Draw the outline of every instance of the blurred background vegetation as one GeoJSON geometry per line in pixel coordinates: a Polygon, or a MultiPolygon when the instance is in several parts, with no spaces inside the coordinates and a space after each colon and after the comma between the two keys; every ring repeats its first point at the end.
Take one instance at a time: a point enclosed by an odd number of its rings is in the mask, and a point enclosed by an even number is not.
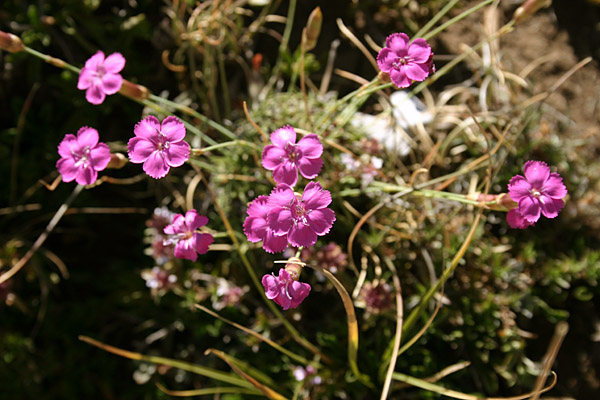
{"type": "MultiPolygon", "coordinates": [[[[27,268],[0,287],[0,385],[5,398],[42,399],[143,399],[168,398],[153,382],[181,390],[208,385],[208,380],[177,370],[119,358],[77,340],[81,334],[124,348],[229,370],[221,360],[203,354],[206,348],[217,348],[246,361],[291,392],[295,362],[223,322],[193,308],[198,302],[301,353],[303,349],[289,338],[261,300],[224,235],[217,239],[224,246],[193,263],[175,263],[169,267],[178,278],[177,289],[151,290],[146,286],[156,262],[146,253],[153,209],[177,203],[194,176],[183,168],[162,182],[144,178],[128,186],[104,184],[83,192],[27,268]],[[241,299],[224,299],[222,288],[238,288],[241,299]]],[[[503,192],[510,177],[521,172],[524,160],[542,159],[561,173],[571,194],[566,208],[556,220],[544,220],[526,231],[508,230],[502,213],[487,212],[468,253],[446,286],[441,311],[422,339],[398,358],[397,371],[424,378],[463,360],[472,365],[444,379],[445,384],[457,390],[491,396],[509,396],[531,390],[556,322],[567,321],[571,327],[554,367],[560,379],[551,395],[592,400],[600,391],[600,249],[598,105],[598,68],[595,60],[550,98],[545,107],[532,108],[502,158],[505,162],[495,177],[493,191],[503,192]]],[[[300,34],[311,10],[320,5],[325,19],[317,45],[305,58],[306,71],[319,87],[333,40],[340,40],[334,65],[369,80],[375,75],[370,63],[338,30],[338,17],[358,36],[382,44],[388,34],[402,30],[411,36],[447,3],[443,1],[298,1],[288,48],[279,48],[285,24],[271,15],[288,16],[288,1],[135,1],[58,1],[6,1],[0,11],[0,30],[20,36],[26,45],[80,67],[97,50],[122,53],[127,60],[124,77],[149,88],[153,93],[190,106],[232,130],[239,138],[259,144],[260,137],[244,117],[241,106],[247,100],[256,123],[267,133],[285,124],[306,127],[303,99],[293,75],[299,59],[300,34]]],[[[0,54],[0,272],[9,268],[27,251],[73,188],[67,183],[50,192],[37,182],[55,179],[56,147],[63,137],[85,125],[98,129],[102,140],[121,150],[132,134],[133,126],[147,109],[121,96],[110,96],[99,108],[88,103],[76,86],[78,76],[23,53],[0,54]]],[[[472,210],[412,197],[405,212],[389,211],[377,221],[389,227],[404,221],[399,241],[389,243],[376,224],[365,225],[354,244],[355,265],[371,264],[364,293],[357,297],[361,340],[358,357],[361,371],[376,379],[396,325],[390,272],[381,265],[381,256],[393,254],[398,265],[407,315],[448,260],[456,253],[473,218],[472,210]]],[[[502,67],[519,72],[532,60],[545,56],[543,42],[536,52],[526,47],[543,37],[563,55],[540,66],[528,78],[529,86],[491,94],[500,120],[513,121],[520,115],[516,105],[541,86],[544,91],[580,59],[589,55],[598,58],[598,48],[577,33],[586,27],[594,38],[598,27],[571,22],[562,2],[555,2],[505,39],[514,47],[503,52],[502,67]]],[[[323,382],[310,387],[312,398],[376,398],[361,382],[346,381],[346,321],[341,301],[331,285],[312,272],[302,275],[314,288],[301,307],[285,314],[303,334],[334,360],[334,365],[320,375],[323,382]]],[[[267,194],[272,188],[247,148],[240,147],[199,161],[234,228],[241,232],[246,204],[259,194],[267,194]],[[232,173],[250,178],[236,181],[232,173]]],[[[363,214],[381,200],[363,193],[349,199],[350,208],[335,193],[362,186],[361,171],[347,171],[338,152],[327,152],[322,180],[333,194],[337,219],[331,234],[318,242],[312,256],[331,241],[347,252],[348,235],[358,219],[352,208],[363,214]]],[[[348,124],[329,128],[326,135],[369,161],[375,156],[385,160],[378,178],[394,180],[395,174],[409,177],[428,153],[422,143],[401,157],[368,140],[360,128],[348,124]]],[[[489,73],[481,59],[472,57],[428,88],[434,97],[457,85],[467,89],[450,104],[479,107],[473,91],[489,73]]],[[[449,151],[431,164],[432,177],[455,171],[486,152],[487,145],[462,136],[444,143],[448,130],[441,125],[429,135],[449,146],[449,151]]],[[[460,52],[459,39],[473,46],[485,25],[480,13],[437,36],[432,42],[438,69],[460,52]]],[[[309,95],[310,112],[316,120],[334,100],[356,89],[357,83],[334,74],[325,96],[309,95]]],[[[317,255],[335,260],[338,278],[351,290],[356,279],[343,256],[337,258],[332,244],[317,255]]],[[[226,232],[204,188],[193,200],[198,210],[209,217],[211,230],[226,232]]],[[[259,276],[274,269],[273,257],[254,249],[250,254],[259,276]]],[[[408,398],[439,398],[434,394],[410,388],[396,388],[408,398]]],[[[598,15],[598,5],[580,0],[573,7],[586,15],[598,15]]],[[[109,175],[125,179],[140,174],[139,166],[130,165],[109,175]]],[[[507,21],[519,2],[509,2],[496,15],[507,21]]],[[[464,177],[448,189],[464,193],[470,184],[464,177]]],[[[192,121],[211,138],[220,140],[218,134],[198,121],[192,121]]],[[[372,99],[360,111],[379,112],[382,106],[372,99]]],[[[477,2],[459,1],[450,17],[477,2]]],[[[244,397],[224,394],[223,400],[244,397]]],[[[205,144],[194,137],[194,147],[205,144]]]]}

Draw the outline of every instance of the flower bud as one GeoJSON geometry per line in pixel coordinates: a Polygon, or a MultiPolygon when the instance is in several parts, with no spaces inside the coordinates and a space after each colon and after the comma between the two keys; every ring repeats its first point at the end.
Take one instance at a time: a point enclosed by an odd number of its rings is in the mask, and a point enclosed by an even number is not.
{"type": "Polygon", "coordinates": [[[135,99],[140,100],[144,100],[149,98],[150,94],[149,90],[145,86],[135,84],[127,80],[123,79],[121,88],[120,88],[119,92],[125,96],[135,99]]]}
{"type": "Polygon", "coordinates": [[[294,280],[298,281],[303,267],[304,263],[302,263],[300,259],[296,257],[292,257],[287,260],[287,263],[285,267],[285,271],[289,273],[294,280]]]}
{"type": "Polygon", "coordinates": [[[0,31],[0,49],[6,50],[6,51],[14,53],[18,52],[23,51],[25,47],[19,37],[12,34],[0,31]]]}
{"type": "Polygon", "coordinates": [[[320,7],[316,7],[309,16],[308,21],[306,27],[303,32],[304,39],[305,45],[305,51],[309,51],[313,49],[316,45],[317,40],[319,36],[321,29],[323,17],[320,7]]]}
{"type": "Polygon", "coordinates": [[[110,159],[109,163],[106,168],[111,169],[120,169],[127,164],[128,160],[123,154],[119,153],[111,153],[110,155],[110,159]]]}
{"type": "Polygon", "coordinates": [[[548,5],[548,0],[526,0],[524,4],[521,6],[513,13],[513,18],[517,24],[524,21],[530,17],[541,8],[548,5]]]}

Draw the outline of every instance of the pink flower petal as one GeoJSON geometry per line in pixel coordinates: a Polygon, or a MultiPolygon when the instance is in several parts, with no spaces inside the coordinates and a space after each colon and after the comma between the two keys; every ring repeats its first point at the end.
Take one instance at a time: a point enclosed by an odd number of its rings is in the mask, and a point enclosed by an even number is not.
{"type": "Polygon", "coordinates": [[[140,163],[144,162],[157,150],[157,146],[152,142],[144,138],[140,137],[134,137],[129,140],[128,145],[128,155],[131,162],[136,163],[140,163]]]}
{"type": "Polygon", "coordinates": [[[541,211],[539,201],[531,197],[523,197],[519,202],[519,210],[521,214],[527,221],[532,222],[537,222],[540,216],[541,211]]]}
{"type": "Polygon", "coordinates": [[[288,125],[278,129],[271,134],[270,138],[272,143],[277,147],[284,148],[287,143],[295,144],[296,140],[296,134],[295,129],[288,125]]]}
{"type": "Polygon", "coordinates": [[[87,168],[82,168],[79,170],[79,174],[77,175],[75,179],[78,184],[85,185],[89,185],[93,183],[97,180],[97,173],[93,168],[89,167],[87,168]]]}
{"type": "Polygon", "coordinates": [[[102,89],[102,87],[94,82],[86,91],[86,100],[92,104],[97,105],[101,104],[104,101],[105,97],[105,93],[102,89]]]}
{"type": "Polygon", "coordinates": [[[248,207],[247,211],[247,215],[257,217],[266,218],[267,214],[271,209],[272,207],[268,206],[268,202],[269,196],[262,195],[257,197],[254,201],[252,201],[248,207]]]}
{"type": "Polygon", "coordinates": [[[298,166],[299,170],[303,177],[308,179],[312,179],[316,177],[319,173],[323,165],[323,161],[319,158],[312,159],[308,158],[300,158],[298,166]]]}
{"type": "Polygon", "coordinates": [[[76,137],[72,134],[67,134],[63,139],[58,146],[58,151],[59,155],[63,158],[68,158],[72,157],[72,152],[78,146],[76,137]]]}
{"type": "Polygon", "coordinates": [[[165,234],[176,234],[181,233],[185,231],[185,220],[184,216],[180,214],[176,214],[173,218],[171,224],[167,225],[163,230],[165,234]]]}
{"type": "Polygon", "coordinates": [[[182,165],[189,159],[190,151],[190,147],[188,143],[184,141],[174,143],[170,143],[169,148],[164,150],[165,160],[169,166],[174,167],[178,167],[182,165]]]}
{"type": "Polygon", "coordinates": [[[280,236],[287,234],[290,229],[293,225],[293,219],[291,211],[280,207],[275,207],[268,213],[267,217],[267,221],[268,225],[275,235],[280,236]]]}
{"type": "Polygon", "coordinates": [[[291,297],[291,308],[295,308],[302,303],[303,300],[307,297],[310,292],[311,288],[309,284],[296,281],[292,281],[288,286],[288,292],[291,297]]]}
{"type": "Polygon", "coordinates": [[[99,51],[91,57],[86,61],[85,66],[84,68],[89,69],[93,71],[97,71],[100,67],[102,67],[104,63],[105,57],[104,53],[101,51],[99,51]]]}
{"type": "Polygon", "coordinates": [[[410,45],[408,50],[408,54],[414,63],[419,63],[419,64],[428,62],[432,52],[430,47],[425,40],[426,39],[418,38],[413,40],[413,41],[410,45]]]}
{"type": "Polygon", "coordinates": [[[524,229],[531,225],[527,220],[525,220],[518,210],[517,208],[510,210],[507,214],[506,218],[508,223],[511,228],[516,229],[524,229]]]}
{"type": "Polygon", "coordinates": [[[80,90],[84,90],[89,88],[92,84],[94,78],[95,78],[96,74],[95,70],[90,69],[86,68],[83,68],[80,73],[78,80],[77,88],[80,90]]]}
{"type": "Polygon", "coordinates": [[[199,254],[204,254],[208,252],[210,245],[214,242],[214,238],[211,234],[203,233],[197,233],[193,235],[194,247],[195,251],[199,254]]]}
{"type": "Polygon", "coordinates": [[[310,158],[319,158],[323,153],[323,146],[319,138],[316,134],[309,134],[304,137],[298,141],[297,146],[301,151],[303,157],[310,158]]]}
{"type": "Polygon", "coordinates": [[[289,243],[296,247],[304,246],[305,247],[312,246],[316,243],[317,239],[317,234],[308,226],[301,223],[295,226],[292,226],[288,234],[288,239],[289,243]]]}
{"type": "Polygon", "coordinates": [[[288,242],[287,235],[281,236],[276,236],[271,230],[267,230],[263,242],[263,249],[269,253],[275,253],[284,251],[288,246],[288,242]]]}
{"type": "Polygon", "coordinates": [[[104,143],[98,143],[95,148],[91,149],[89,155],[89,159],[95,170],[98,171],[104,170],[110,162],[110,150],[108,146],[104,143]]]}
{"type": "Polygon", "coordinates": [[[286,151],[281,148],[274,145],[268,145],[264,147],[262,155],[262,164],[264,168],[271,171],[280,166],[284,161],[288,159],[288,155],[286,151]]]}
{"type": "Polygon", "coordinates": [[[272,299],[276,298],[279,294],[279,283],[276,277],[270,274],[267,274],[262,277],[262,284],[265,290],[265,294],[268,299],[272,299]]]}
{"type": "Polygon", "coordinates": [[[508,187],[508,191],[510,196],[512,200],[518,202],[524,197],[530,196],[530,192],[531,186],[529,182],[521,175],[515,175],[510,181],[508,187]]]}
{"type": "Polygon", "coordinates": [[[329,191],[323,190],[319,182],[310,181],[306,187],[304,191],[302,196],[302,200],[306,209],[309,210],[321,209],[326,207],[330,204],[332,200],[331,195],[329,191]]]}
{"type": "Polygon", "coordinates": [[[147,116],[135,125],[134,130],[134,134],[138,137],[149,139],[156,141],[160,127],[160,123],[156,117],[152,116],[147,116]]]}
{"type": "Polygon", "coordinates": [[[429,74],[429,66],[426,64],[419,64],[411,63],[404,66],[403,70],[408,78],[417,81],[422,81],[426,79],[429,74]]]}
{"type": "Polygon", "coordinates": [[[159,179],[167,175],[169,171],[169,167],[164,160],[163,157],[159,151],[154,151],[143,164],[143,169],[151,178],[159,179]]]}
{"type": "MultiPolygon", "coordinates": [[[[253,216],[248,216],[245,220],[243,225],[243,229],[245,234],[250,242],[258,242],[262,240],[266,240],[267,231],[268,227],[266,218],[257,217],[253,216]]],[[[287,238],[286,241],[287,244],[287,238]]]]}
{"type": "Polygon", "coordinates": [[[93,128],[83,126],[79,129],[77,133],[77,145],[82,148],[87,146],[91,148],[95,146],[99,140],[99,135],[97,130],[93,128]]]}
{"type": "Polygon", "coordinates": [[[192,261],[196,261],[198,255],[193,246],[193,241],[191,237],[190,239],[180,240],[176,243],[174,254],[176,258],[187,259],[192,261]]]}
{"type": "Polygon", "coordinates": [[[121,75],[116,74],[108,73],[101,78],[102,86],[104,93],[110,95],[117,93],[121,89],[123,79],[121,75]]]}
{"type": "Polygon", "coordinates": [[[329,232],[335,220],[336,220],[334,211],[328,208],[313,210],[308,214],[306,216],[307,219],[311,228],[317,235],[322,236],[329,232]]]}
{"type": "Polygon", "coordinates": [[[567,195],[568,191],[563,183],[562,178],[558,173],[551,173],[549,177],[544,186],[543,190],[544,194],[555,199],[561,199],[567,195]]]}
{"type": "Polygon", "coordinates": [[[406,88],[410,86],[412,82],[406,75],[406,73],[402,70],[404,69],[399,70],[395,68],[390,70],[389,75],[390,73],[390,78],[394,85],[399,88],[406,88]]]}
{"type": "Polygon", "coordinates": [[[390,48],[393,52],[397,54],[397,56],[402,57],[406,56],[408,54],[409,46],[409,37],[404,33],[396,33],[389,35],[386,39],[386,47],[390,48]]]}
{"type": "Polygon", "coordinates": [[[59,173],[61,174],[63,182],[69,182],[74,181],[79,173],[79,168],[75,166],[75,161],[71,158],[62,158],[57,161],[56,166],[59,173]]]}
{"type": "Polygon", "coordinates": [[[379,53],[377,57],[377,63],[382,72],[389,72],[395,67],[393,65],[397,58],[397,56],[391,49],[387,48],[383,48],[379,53]]]}
{"type": "Polygon", "coordinates": [[[161,132],[165,135],[167,140],[172,143],[182,141],[185,137],[186,133],[186,129],[184,124],[177,118],[173,116],[167,116],[162,122],[160,128],[161,132]]]}
{"type": "Polygon", "coordinates": [[[275,188],[273,189],[268,197],[268,206],[271,210],[275,207],[288,207],[292,205],[296,201],[296,197],[292,189],[286,184],[280,184],[275,188]]]}
{"type": "Polygon", "coordinates": [[[532,187],[540,190],[550,175],[550,169],[545,162],[537,161],[527,161],[524,166],[524,171],[525,177],[532,187]]]}
{"type": "Polygon", "coordinates": [[[191,230],[194,230],[206,225],[208,222],[208,217],[203,215],[199,215],[196,210],[193,209],[186,212],[185,219],[187,227],[191,230]]]}
{"type": "Polygon", "coordinates": [[[564,206],[563,200],[558,199],[554,199],[548,196],[542,195],[539,199],[542,214],[548,218],[553,218],[557,217],[559,212],[564,206]]]}
{"type": "Polygon", "coordinates": [[[298,171],[295,165],[292,162],[286,161],[281,165],[279,166],[273,171],[273,178],[277,184],[286,184],[292,187],[296,185],[298,177],[298,171]]]}
{"type": "Polygon", "coordinates": [[[124,68],[126,61],[124,57],[119,53],[113,53],[107,57],[104,61],[104,67],[107,73],[116,74],[120,72],[124,68]]]}

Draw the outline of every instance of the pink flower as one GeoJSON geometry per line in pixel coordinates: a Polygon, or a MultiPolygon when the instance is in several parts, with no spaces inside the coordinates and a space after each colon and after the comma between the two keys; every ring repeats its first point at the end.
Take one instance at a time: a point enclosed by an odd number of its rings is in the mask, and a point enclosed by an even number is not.
{"type": "Polygon", "coordinates": [[[386,46],[378,53],[377,62],[381,71],[389,73],[391,81],[399,88],[406,88],[410,86],[413,81],[423,81],[431,73],[435,71],[432,59],[432,50],[425,40],[421,38],[415,39],[410,43],[408,35],[401,33],[394,33],[386,38],[386,46]]]}
{"type": "Polygon", "coordinates": [[[296,134],[295,129],[288,125],[277,130],[271,134],[271,142],[274,144],[265,146],[262,155],[262,163],[265,169],[273,171],[273,179],[278,183],[285,183],[292,187],[296,185],[298,177],[298,170],[306,179],[312,179],[316,177],[323,166],[323,162],[320,158],[323,152],[323,147],[317,135],[313,134],[306,135],[296,143],[296,134]]]}
{"type": "Polygon", "coordinates": [[[520,212],[518,208],[515,208],[508,211],[506,218],[508,223],[511,228],[518,229],[524,229],[535,224],[534,222],[530,222],[525,219],[520,212]]]}
{"type": "Polygon", "coordinates": [[[245,234],[250,242],[256,242],[263,241],[263,248],[270,253],[281,252],[287,247],[288,243],[287,235],[275,236],[274,231],[267,225],[267,215],[271,208],[268,205],[268,196],[263,195],[255,199],[248,207],[247,212],[248,216],[243,225],[245,234]]]}
{"type": "Polygon", "coordinates": [[[81,127],[76,136],[72,134],[67,134],[58,146],[58,152],[62,159],[57,161],[56,166],[64,182],[70,182],[74,180],[79,184],[84,185],[88,185],[94,183],[97,179],[97,172],[106,168],[110,160],[110,152],[109,148],[105,143],[99,142],[99,135],[96,129],[87,127],[81,127]]]}
{"type": "Polygon", "coordinates": [[[155,116],[149,116],[137,123],[134,129],[135,137],[131,138],[128,143],[128,154],[132,163],[144,163],[143,170],[150,176],[157,179],[165,176],[169,171],[170,167],[178,167],[184,164],[188,160],[190,153],[190,147],[188,143],[183,140],[186,134],[186,130],[184,124],[172,115],[164,119],[161,124],[155,116]]]}
{"type": "Polygon", "coordinates": [[[186,212],[185,217],[179,213],[174,217],[172,223],[164,228],[164,233],[173,236],[165,242],[171,244],[175,243],[175,257],[188,260],[197,261],[197,254],[205,254],[208,250],[210,245],[215,241],[211,234],[197,232],[196,229],[200,228],[208,223],[208,217],[199,214],[193,209],[186,212]]]}
{"type": "MultiPolygon", "coordinates": [[[[527,161],[524,166],[524,173],[525,177],[517,175],[512,178],[508,186],[508,192],[513,201],[518,203],[517,213],[530,225],[538,221],[541,213],[548,218],[555,218],[564,206],[562,199],[568,193],[562,179],[558,173],[551,173],[549,168],[546,163],[539,161],[527,161]]],[[[519,219],[517,214],[514,212],[509,216],[507,214],[508,223],[513,227],[524,228],[524,222],[519,219]]]]}
{"type": "Polygon", "coordinates": [[[322,236],[328,233],[335,220],[335,213],[327,207],[332,201],[330,192],[322,189],[319,182],[310,182],[306,187],[302,196],[298,195],[286,184],[280,184],[271,192],[267,204],[272,209],[268,212],[267,221],[269,226],[276,236],[287,235],[289,243],[296,247],[305,246],[314,246],[318,236],[322,236]]]}
{"type": "Polygon", "coordinates": [[[120,53],[114,53],[105,58],[103,51],[99,51],[93,56],[87,60],[84,67],[80,73],[77,88],[81,90],[86,90],[86,99],[91,103],[96,105],[101,104],[104,100],[106,95],[111,95],[117,93],[121,87],[123,80],[119,73],[124,67],[126,60],[120,53]]]}
{"type": "Polygon", "coordinates": [[[300,282],[293,278],[293,276],[282,267],[279,271],[279,277],[272,274],[263,275],[262,284],[265,290],[266,297],[274,301],[286,310],[290,308],[295,308],[307,297],[310,292],[311,288],[309,284],[300,282]]]}

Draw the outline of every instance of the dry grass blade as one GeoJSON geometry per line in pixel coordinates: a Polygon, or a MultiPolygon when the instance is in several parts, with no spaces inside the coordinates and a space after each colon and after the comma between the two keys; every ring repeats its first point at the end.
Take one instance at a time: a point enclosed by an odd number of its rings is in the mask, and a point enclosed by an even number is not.
{"type": "Polygon", "coordinates": [[[400,345],[402,333],[403,313],[403,305],[401,287],[400,281],[397,275],[396,269],[392,261],[389,257],[385,257],[384,260],[386,264],[393,274],[392,277],[395,289],[396,307],[396,330],[393,347],[392,354],[390,358],[390,362],[384,383],[384,386],[380,398],[382,400],[386,399],[388,395],[398,355],[399,355],[398,350],[400,345]]]}
{"type": "Polygon", "coordinates": [[[155,383],[158,389],[164,393],[170,396],[177,397],[187,397],[207,395],[215,394],[239,394],[258,395],[262,395],[258,390],[254,389],[249,389],[234,387],[219,387],[198,389],[186,390],[178,391],[170,390],[164,386],[159,383],[155,383]]]}
{"type": "Polygon", "coordinates": [[[231,325],[260,340],[293,359],[305,365],[311,364],[315,364],[316,367],[320,365],[317,363],[312,363],[307,359],[292,352],[281,346],[270,339],[261,334],[243,326],[239,324],[229,320],[221,316],[215,312],[199,304],[195,304],[195,307],[224,322],[231,325]]]}
{"type": "Polygon", "coordinates": [[[561,345],[569,329],[567,322],[561,321],[556,325],[554,334],[543,359],[544,362],[541,374],[537,378],[534,388],[535,393],[532,398],[532,400],[536,400],[539,398],[540,390],[543,386],[547,376],[557,355],[561,345]]]}
{"type": "Polygon", "coordinates": [[[364,45],[344,24],[340,18],[337,18],[336,21],[338,26],[340,30],[363,54],[371,64],[376,72],[380,71],[378,65],[375,59],[364,45]]]}
{"type": "Polygon", "coordinates": [[[243,371],[232,361],[228,355],[221,351],[214,349],[207,349],[204,354],[213,354],[215,355],[227,363],[237,374],[243,378],[270,399],[277,400],[286,400],[286,398],[272,389],[262,384],[252,377],[243,371]]]}
{"type": "Polygon", "coordinates": [[[89,337],[80,335],[78,339],[108,352],[122,357],[134,360],[139,360],[161,365],[165,365],[184,370],[213,379],[247,388],[253,388],[253,386],[246,381],[233,375],[209,368],[177,360],[155,356],[149,356],[115,347],[110,345],[105,344],[89,337]]]}
{"type": "Polygon", "coordinates": [[[528,393],[523,395],[508,397],[482,397],[471,395],[445,388],[441,386],[397,372],[393,374],[394,379],[398,380],[417,387],[449,397],[462,400],[524,400],[530,398],[536,394],[545,393],[554,387],[557,381],[557,375],[552,371],[553,380],[550,384],[541,390],[528,393]]]}
{"type": "MultiPolygon", "coordinates": [[[[468,361],[464,361],[449,366],[445,368],[433,375],[427,378],[423,378],[423,380],[431,383],[436,382],[441,379],[453,373],[461,370],[469,366],[472,363],[468,361]]],[[[412,385],[404,383],[400,383],[395,387],[398,389],[404,388],[412,386],[412,385]]]]}
{"type": "Polygon", "coordinates": [[[334,286],[338,292],[342,300],[347,315],[348,335],[348,357],[351,369],[356,376],[366,385],[372,388],[373,386],[368,377],[360,373],[357,362],[357,356],[359,340],[358,329],[358,324],[352,300],[345,288],[333,274],[327,270],[318,266],[308,265],[310,267],[322,273],[334,286]]]}

